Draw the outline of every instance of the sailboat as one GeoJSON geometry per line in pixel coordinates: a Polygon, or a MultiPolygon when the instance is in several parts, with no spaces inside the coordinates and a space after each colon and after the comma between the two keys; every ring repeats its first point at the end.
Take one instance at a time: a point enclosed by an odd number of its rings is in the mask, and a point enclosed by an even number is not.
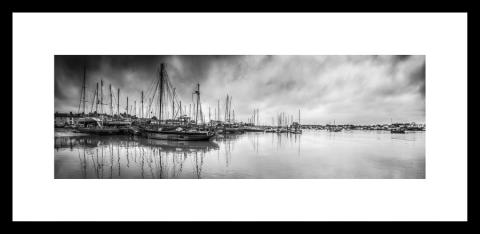
{"type": "MultiPolygon", "coordinates": [[[[168,81],[167,75],[164,62],[161,65],[159,77],[158,87],[156,87],[159,91],[159,116],[157,125],[153,125],[148,127],[142,126],[139,129],[140,134],[150,139],[164,140],[181,141],[207,141],[214,137],[215,133],[211,131],[202,131],[194,129],[189,126],[169,126],[162,126],[162,109],[165,95],[170,85],[168,81]]],[[[197,84],[197,89],[194,94],[197,94],[197,106],[196,117],[198,116],[198,108],[200,100],[200,86],[201,85],[197,84]]],[[[197,122],[198,118],[196,118],[197,122]]]]}
{"type": "Polygon", "coordinates": [[[298,118],[298,124],[297,122],[293,122],[292,126],[291,127],[291,133],[296,134],[302,134],[302,131],[300,123],[300,111],[299,109],[298,118]]]}
{"type": "MultiPolygon", "coordinates": [[[[102,135],[115,135],[120,134],[124,132],[126,128],[122,126],[112,125],[105,124],[103,118],[94,117],[90,117],[85,114],[86,110],[85,108],[86,98],[86,67],[84,64],[83,75],[83,81],[81,93],[80,103],[78,111],[80,115],[80,108],[83,106],[81,114],[82,117],[78,119],[78,126],[75,127],[75,132],[91,134],[102,135]]],[[[97,89],[96,94],[98,99],[98,83],[97,84],[97,89]]],[[[92,110],[93,108],[93,102],[92,100],[92,110]]],[[[97,105],[98,101],[97,99],[97,105]]]]}
{"type": "Polygon", "coordinates": [[[342,128],[341,127],[336,125],[335,123],[335,119],[334,121],[334,124],[332,128],[332,126],[328,126],[328,131],[333,132],[338,132],[342,131],[342,128]]]}
{"type": "Polygon", "coordinates": [[[276,130],[272,127],[267,127],[265,130],[266,133],[274,133],[275,131],[276,130]]]}
{"type": "Polygon", "coordinates": [[[79,123],[82,125],[75,129],[75,132],[91,134],[102,135],[114,135],[121,134],[127,130],[119,127],[109,127],[102,124],[102,120],[98,118],[92,117],[86,117],[84,118],[79,119],[79,123]]]}
{"type": "Polygon", "coordinates": [[[189,130],[183,128],[179,128],[172,130],[162,130],[160,127],[158,130],[152,129],[141,129],[145,136],[150,139],[164,140],[181,141],[207,141],[211,139],[211,138],[215,136],[214,132],[207,131],[203,131],[189,130]]]}
{"type": "Polygon", "coordinates": [[[401,133],[401,134],[405,133],[405,129],[404,128],[396,127],[398,128],[393,128],[391,129],[391,133],[401,133]]]}
{"type": "Polygon", "coordinates": [[[265,130],[265,129],[259,126],[245,126],[244,129],[245,132],[264,132],[265,130]]]}

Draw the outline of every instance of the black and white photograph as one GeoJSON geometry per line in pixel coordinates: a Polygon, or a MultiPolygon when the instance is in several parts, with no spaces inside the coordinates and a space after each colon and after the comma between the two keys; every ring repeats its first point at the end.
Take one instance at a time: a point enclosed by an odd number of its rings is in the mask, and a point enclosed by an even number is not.
{"type": "Polygon", "coordinates": [[[183,221],[314,221],[318,222],[425,221],[468,221],[467,85],[468,81],[467,12],[371,12],[367,13],[289,12],[80,12],[12,12],[12,152],[12,222],[84,221],[147,222],[183,221]]]}
{"type": "Polygon", "coordinates": [[[425,55],[328,55],[324,56],[244,55],[191,55],[169,56],[124,55],[102,56],[55,55],[55,178],[124,179],[182,179],[344,179],[425,179],[425,55]]]}

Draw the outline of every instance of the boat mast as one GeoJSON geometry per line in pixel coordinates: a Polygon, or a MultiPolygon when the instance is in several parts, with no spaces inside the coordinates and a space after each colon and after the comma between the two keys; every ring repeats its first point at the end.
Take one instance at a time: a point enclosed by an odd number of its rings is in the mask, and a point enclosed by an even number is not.
{"type": "Polygon", "coordinates": [[[143,107],[144,100],[143,102],[144,97],[143,94],[144,94],[142,89],[141,94],[141,118],[144,118],[144,105],[143,107]]]}
{"type": "Polygon", "coordinates": [[[120,111],[119,107],[120,99],[120,90],[118,87],[117,92],[117,113],[119,117],[120,115],[120,111]]]}
{"type": "Polygon", "coordinates": [[[182,103],[180,99],[179,101],[179,105],[180,117],[183,116],[182,109],[182,103]]]}
{"type": "Polygon", "coordinates": [[[225,104],[224,119],[225,122],[227,122],[228,105],[228,95],[227,93],[225,104]]]}
{"type": "Polygon", "coordinates": [[[153,102],[152,98],[148,98],[148,103],[150,103],[150,105],[148,106],[146,118],[151,118],[152,111],[151,110],[151,103],[153,102]]]}
{"type": "Polygon", "coordinates": [[[96,84],[96,88],[92,102],[91,109],[91,113],[93,110],[93,106],[95,103],[95,113],[97,113],[98,105],[98,81],[96,84]]]}
{"type": "Polygon", "coordinates": [[[164,71],[164,63],[162,63],[161,66],[160,74],[160,78],[159,87],[160,85],[159,92],[159,125],[162,119],[162,107],[163,89],[163,83],[164,79],[163,75],[164,71]]]}
{"type": "Polygon", "coordinates": [[[112,93],[111,84],[109,84],[110,101],[110,112],[113,117],[113,108],[112,101],[113,103],[112,97],[112,93]]]}
{"type": "Polygon", "coordinates": [[[175,97],[175,88],[173,88],[172,99],[172,120],[175,119],[175,101],[174,103],[175,97]]]}
{"type": "MultiPolygon", "coordinates": [[[[101,110],[100,110],[103,115],[103,80],[101,80],[101,84],[100,95],[100,104],[101,110]]],[[[98,98],[98,90],[97,92],[97,100],[98,98]]]]}
{"type": "Polygon", "coordinates": [[[84,66],[84,73],[83,88],[83,113],[85,113],[85,109],[86,99],[85,101],[86,95],[86,66],[84,66]]]}
{"type": "Polygon", "coordinates": [[[82,106],[83,112],[82,112],[84,115],[85,111],[85,94],[86,78],[86,66],[84,63],[84,69],[83,80],[81,93],[79,109],[78,113],[79,111],[80,113],[80,109],[82,106]]]}
{"type": "Polygon", "coordinates": [[[250,122],[254,125],[255,124],[254,120],[255,120],[256,111],[254,108],[253,113],[253,115],[251,121],[250,122]]]}
{"type": "Polygon", "coordinates": [[[198,82],[197,85],[197,91],[196,89],[195,94],[197,94],[196,106],[196,110],[195,119],[196,124],[198,124],[198,113],[199,109],[200,95],[200,86],[198,82]]]}
{"type": "Polygon", "coordinates": [[[128,115],[128,97],[127,95],[126,104],[126,115],[128,115]]]}
{"type": "Polygon", "coordinates": [[[229,122],[231,122],[231,110],[232,112],[231,106],[231,102],[232,98],[230,95],[229,102],[229,122]]]}
{"type": "Polygon", "coordinates": [[[182,100],[177,101],[179,102],[178,112],[179,110],[180,112],[180,117],[184,116],[183,115],[183,113],[182,110],[183,112],[182,105],[182,100]]]}

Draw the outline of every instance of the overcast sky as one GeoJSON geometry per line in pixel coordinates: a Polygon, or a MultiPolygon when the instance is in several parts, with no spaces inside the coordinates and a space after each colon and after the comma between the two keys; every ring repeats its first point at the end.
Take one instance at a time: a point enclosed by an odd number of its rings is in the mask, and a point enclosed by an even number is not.
{"type": "Polygon", "coordinates": [[[131,106],[136,99],[138,108],[141,90],[147,91],[158,76],[157,70],[162,62],[167,64],[168,76],[183,104],[191,102],[195,84],[200,83],[203,110],[207,117],[209,105],[213,116],[218,98],[223,106],[227,94],[232,96],[232,105],[237,120],[247,121],[255,108],[260,109],[260,121],[269,125],[278,113],[284,112],[298,120],[298,110],[301,110],[301,124],[326,124],[334,121],[338,124],[368,124],[398,122],[425,123],[425,56],[338,56],[334,55],[322,56],[256,56],[132,56],[91,56],[55,55],[55,112],[76,112],[78,109],[83,76],[83,65],[86,65],[87,110],[91,107],[91,101],[97,82],[104,81],[104,102],[109,102],[108,85],[111,84],[113,90],[121,89],[120,109],[125,110],[127,95],[131,106]]]}

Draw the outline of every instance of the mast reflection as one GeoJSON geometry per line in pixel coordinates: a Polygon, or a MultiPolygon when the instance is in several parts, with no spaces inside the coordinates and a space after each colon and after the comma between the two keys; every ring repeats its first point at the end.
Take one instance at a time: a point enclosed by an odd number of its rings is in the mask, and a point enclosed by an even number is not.
{"type": "Polygon", "coordinates": [[[224,134],[226,135],[221,135],[219,136],[215,139],[216,141],[221,143],[224,145],[225,159],[225,167],[227,167],[228,168],[231,162],[232,157],[231,153],[234,149],[234,143],[242,136],[238,134],[224,134]]]}
{"type": "Polygon", "coordinates": [[[73,137],[55,137],[55,148],[57,151],[68,150],[76,150],[78,155],[77,160],[79,170],[79,174],[78,178],[91,178],[95,179],[112,178],[153,178],[157,179],[170,178],[202,178],[202,170],[204,166],[204,158],[206,154],[211,151],[219,150],[219,145],[211,141],[187,141],[167,141],[121,136],[102,137],[88,136],[77,136],[73,137]],[[190,164],[187,173],[185,173],[185,164],[190,164]],[[108,175],[104,176],[105,166],[107,171],[108,175]],[[131,154],[133,154],[133,160],[131,160],[131,154]],[[105,160],[105,156],[110,159],[105,160]]]}

